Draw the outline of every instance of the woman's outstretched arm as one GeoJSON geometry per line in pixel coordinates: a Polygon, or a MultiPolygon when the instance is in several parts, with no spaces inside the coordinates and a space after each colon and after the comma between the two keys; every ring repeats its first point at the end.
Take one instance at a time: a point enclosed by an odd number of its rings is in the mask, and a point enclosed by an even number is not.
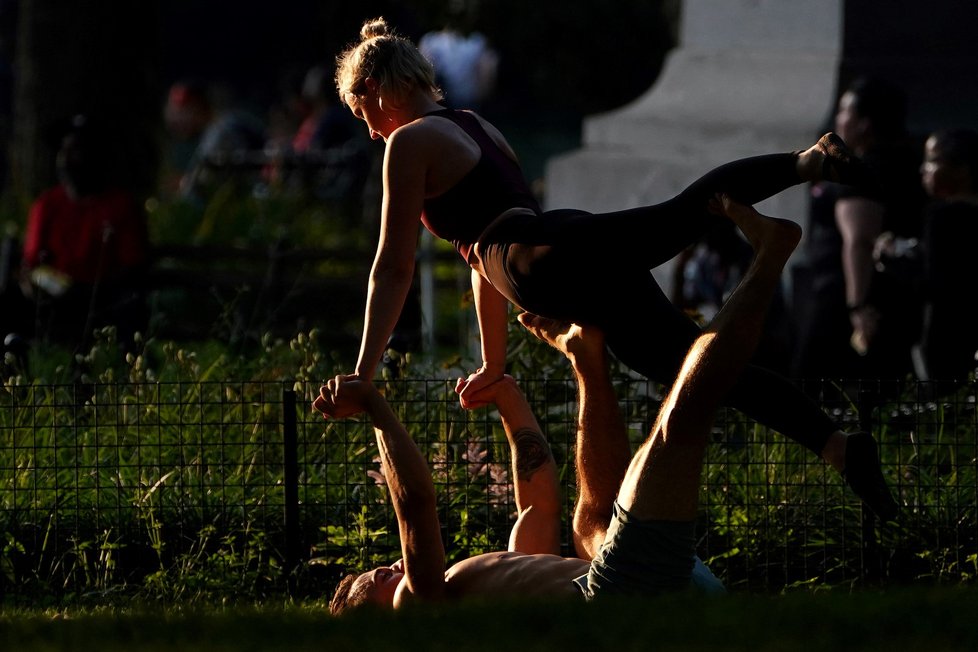
{"type": "Polygon", "coordinates": [[[423,202],[426,169],[419,145],[410,130],[398,130],[388,139],[383,169],[384,196],[378,245],[370,276],[361,345],[355,372],[360,379],[371,380],[399,317],[413,278],[415,259],[423,202]]]}

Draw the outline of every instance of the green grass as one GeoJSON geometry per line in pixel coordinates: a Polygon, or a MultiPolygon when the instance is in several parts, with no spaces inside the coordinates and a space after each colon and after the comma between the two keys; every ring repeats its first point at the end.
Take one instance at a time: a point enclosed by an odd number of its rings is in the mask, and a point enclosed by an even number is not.
{"type": "Polygon", "coordinates": [[[959,588],[907,588],[882,592],[832,592],[766,596],[739,594],[705,600],[684,596],[654,599],[615,600],[604,603],[469,603],[420,606],[400,612],[370,612],[339,619],[328,616],[320,603],[239,608],[97,610],[82,612],[9,612],[0,614],[0,649],[22,652],[77,651],[282,652],[368,650],[470,651],[489,650],[663,650],[771,650],[859,650],[891,652],[895,650],[974,650],[978,644],[978,626],[973,618],[978,608],[978,590],[959,588]]]}

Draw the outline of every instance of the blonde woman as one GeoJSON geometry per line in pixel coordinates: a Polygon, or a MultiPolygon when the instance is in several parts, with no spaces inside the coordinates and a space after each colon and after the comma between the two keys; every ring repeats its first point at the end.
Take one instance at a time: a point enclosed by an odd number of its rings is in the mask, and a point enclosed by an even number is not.
{"type": "MultiPolygon", "coordinates": [[[[432,67],[412,42],[394,33],[382,18],[364,22],[360,41],[339,55],[336,78],[339,95],[358,119],[364,120],[372,138],[386,141],[380,237],[370,276],[361,347],[353,377],[371,382],[399,315],[412,279],[419,230],[423,224],[436,236],[452,242],[472,271],[472,283],[481,335],[482,366],[457,384],[461,403],[466,408],[469,396],[504,377],[509,302],[537,316],[600,327],[610,350],[624,364],[655,381],[670,386],[701,329],[669,301],[650,273],[725,219],[711,202],[719,192],[749,206],[798,183],[826,178],[845,183],[862,182],[863,169],[836,134],[827,134],[808,150],[747,158],[716,168],[675,197],[659,204],[599,215],[577,210],[542,211],[524,178],[512,147],[495,127],[472,111],[445,109],[432,67]]],[[[891,517],[897,508],[880,472],[875,440],[868,433],[845,434],[821,409],[787,379],[767,369],[748,364],[724,402],[806,446],[845,475],[850,485],[880,516],[891,517]]]]}

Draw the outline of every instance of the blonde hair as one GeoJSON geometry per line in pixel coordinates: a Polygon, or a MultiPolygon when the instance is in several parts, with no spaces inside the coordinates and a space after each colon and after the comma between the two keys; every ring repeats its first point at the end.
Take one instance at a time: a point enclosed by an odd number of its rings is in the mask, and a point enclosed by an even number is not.
{"type": "Polygon", "coordinates": [[[335,80],[340,99],[349,105],[366,94],[365,78],[372,77],[377,81],[385,101],[395,106],[405,99],[413,90],[418,89],[431,93],[435,100],[441,100],[443,96],[436,83],[433,67],[412,42],[394,32],[381,16],[364,22],[360,32],[361,41],[350,46],[337,57],[336,76],[335,80]]]}

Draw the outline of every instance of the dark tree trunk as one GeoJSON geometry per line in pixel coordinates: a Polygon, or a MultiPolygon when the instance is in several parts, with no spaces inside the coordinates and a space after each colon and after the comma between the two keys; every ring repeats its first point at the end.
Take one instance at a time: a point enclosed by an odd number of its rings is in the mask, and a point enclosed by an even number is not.
{"type": "Polygon", "coordinates": [[[74,114],[85,113],[111,127],[108,145],[114,155],[114,169],[120,182],[141,196],[153,190],[158,164],[158,138],[161,100],[159,88],[159,13],[156,0],[21,0],[19,4],[10,154],[11,172],[7,190],[28,201],[54,182],[54,155],[61,129],[74,114]]]}

